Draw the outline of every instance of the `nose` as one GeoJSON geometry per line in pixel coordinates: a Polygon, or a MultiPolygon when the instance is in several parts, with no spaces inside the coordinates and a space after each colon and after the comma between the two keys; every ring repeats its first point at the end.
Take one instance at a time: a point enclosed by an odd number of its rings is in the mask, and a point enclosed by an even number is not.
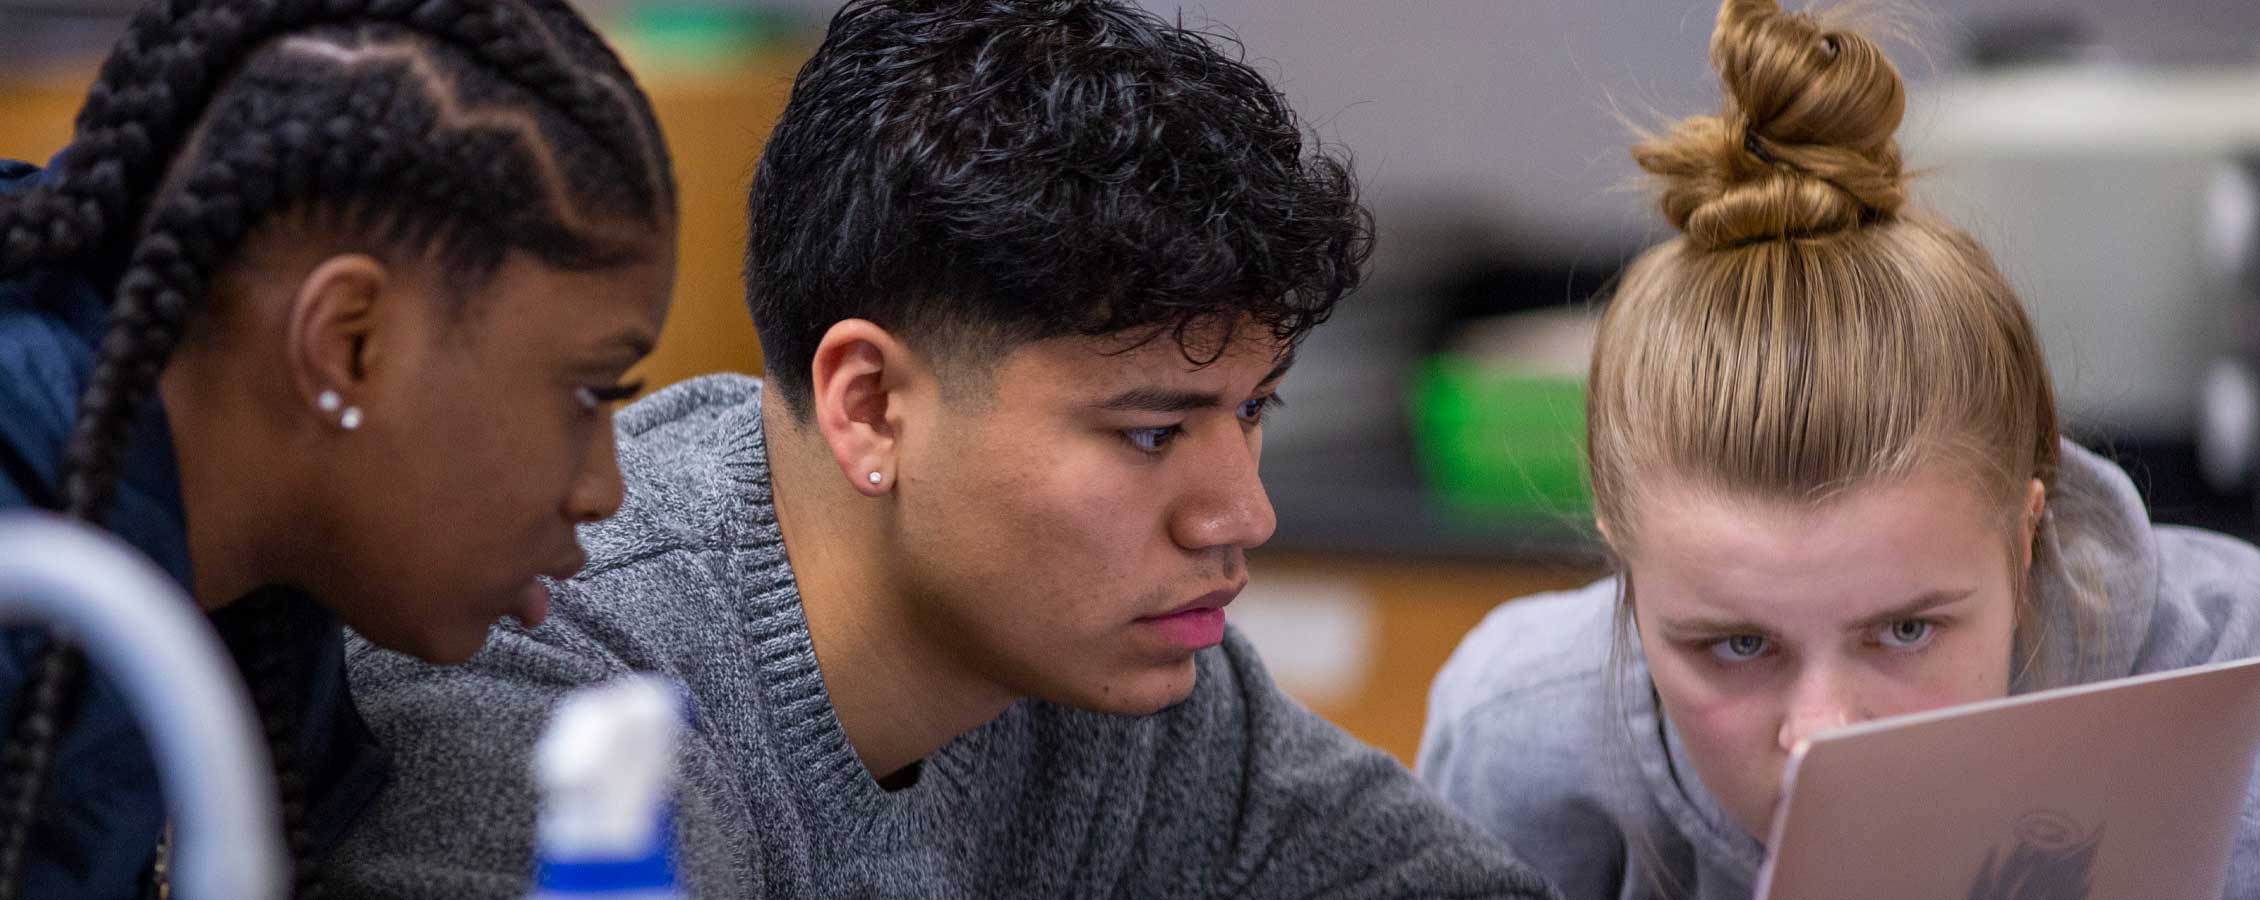
{"type": "Polygon", "coordinates": [[[1792,691],[1777,734],[1778,747],[1785,753],[1791,751],[1801,742],[1821,732],[1863,721],[1868,717],[1860,710],[1855,688],[1848,677],[1833,668],[1814,668],[1802,673],[1792,691]]]}
{"type": "Polygon", "coordinates": [[[576,523],[585,523],[603,520],[617,513],[625,499],[625,487],[617,459],[614,433],[608,424],[600,429],[601,436],[591,441],[566,498],[563,512],[568,519],[576,523]]]}
{"type": "Polygon", "coordinates": [[[1276,527],[1275,513],[1258,473],[1261,450],[1260,435],[1228,434],[1212,442],[1195,465],[1189,468],[1194,478],[1171,521],[1172,538],[1181,548],[1197,551],[1229,547],[1243,550],[1259,546],[1270,538],[1276,527]]]}

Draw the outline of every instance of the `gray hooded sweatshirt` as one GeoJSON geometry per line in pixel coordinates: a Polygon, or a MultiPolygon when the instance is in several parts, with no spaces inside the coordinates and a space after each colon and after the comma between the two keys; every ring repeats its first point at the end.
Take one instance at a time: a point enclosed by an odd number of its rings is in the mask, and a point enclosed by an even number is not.
{"type": "MultiPolygon", "coordinates": [[[[1637,642],[1630,642],[1621,678],[1608,673],[1617,585],[1611,578],[1579,590],[1515,600],[1496,609],[1457,649],[1433,686],[1419,766],[1420,777],[1527,859],[1569,898],[1749,900],[1765,852],[1761,843],[1734,824],[1696,776],[1675,730],[1661,717],[1637,642]]],[[[2131,481],[2116,466],[2066,441],[2062,476],[2040,539],[2054,551],[2036,556],[2037,585],[2047,609],[2062,611],[2073,581],[2100,586],[2108,611],[2102,639],[2079,642],[2077,619],[2065,613],[2047,623],[2043,646],[2082,647],[2082,653],[2053,655],[2018,680],[2012,691],[2167,670],[2260,654],[2260,551],[2232,538],[2192,529],[2152,526],[2131,481]]],[[[2248,791],[2229,880],[2231,900],[2260,900],[2260,795],[2248,791]]]]}
{"type": "Polygon", "coordinates": [[[330,883],[348,897],[520,900],[529,895],[537,804],[529,779],[530,753],[552,706],[565,691],[634,670],[665,673],[686,685],[693,724],[681,747],[676,801],[682,873],[696,898],[805,898],[1554,897],[1499,844],[1449,810],[1399,764],[1332,727],[1280,693],[1238,634],[1198,656],[1197,685],[1190,700],[1152,716],[1121,718],[1025,700],[927,758],[914,786],[883,791],[862,766],[833,711],[771,503],[759,382],[739,376],[712,376],[676,385],[621,412],[616,427],[629,497],[616,518],[583,529],[590,565],[553,592],[553,613],[538,629],[498,626],[482,653],[464,667],[437,668],[357,642],[350,653],[352,685],[366,720],[393,758],[393,781],[331,860],[330,883]]]}

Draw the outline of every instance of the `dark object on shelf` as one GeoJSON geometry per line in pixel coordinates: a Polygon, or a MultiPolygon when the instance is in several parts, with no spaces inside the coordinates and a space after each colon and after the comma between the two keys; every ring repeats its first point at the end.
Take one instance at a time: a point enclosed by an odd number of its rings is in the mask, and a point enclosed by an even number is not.
{"type": "Polygon", "coordinates": [[[1973,68],[1994,69],[2025,65],[2074,61],[2091,54],[2095,50],[2094,38],[2086,22],[2079,15],[2066,11],[2052,11],[1999,15],[1976,18],[1969,23],[1968,36],[1963,43],[1964,56],[1973,68]]]}

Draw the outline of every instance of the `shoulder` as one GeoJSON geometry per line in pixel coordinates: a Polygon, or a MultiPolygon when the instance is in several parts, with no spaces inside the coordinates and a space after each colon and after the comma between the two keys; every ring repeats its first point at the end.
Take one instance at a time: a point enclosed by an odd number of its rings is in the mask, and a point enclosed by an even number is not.
{"type": "Polygon", "coordinates": [[[36,273],[0,282],[0,478],[31,502],[50,497],[64,442],[73,423],[81,387],[94,364],[93,336],[80,332],[81,319],[99,320],[103,302],[92,284],[77,276],[63,273],[36,273]]]}
{"type": "Polygon", "coordinates": [[[2260,549],[2234,537],[2192,528],[2160,526],[2153,532],[2158,562],[2154,606],[2137,663],[2137,671],[2151,671],[2260,654],[2260,549]]]}
{"type": "Polygon", "coordinates": [[[622,410],[615,421],[620,469],[629,495],[619,515],[584,530],[584,538],[651,527],[682,514],[710,509],[716,500],[733,494],[732,488],[756,479],[765,490],[767,467],[765,440],[761,430],[761,384],[757,379],[736,375],[709,375],[676,383],[622,410]]]}
{"type": "MultiPolygon", "coordinates": [[[[27,503],[49,506],[60,505],[54,485],[64,444],[73,424],[83,384],[93,368],[108,306],[101,287],[79,270],[39,269],[0,282],[0,505],[27,503]]],[[[40,186],[49,177],[44,170],[22,161],[0,159],[0,197],[40,186]]]]}
{"type": "Polygon", "coordinates": [[[1576,590],[1540,594],[1512,600],[1496,608],[1461,642],[1438,675],[1430,694],[1430,719],[1462,720],[1474,717],[1497,716],[1560,699],[1566,694],[1587,693],[1598,703],[1615,633],[1616,580],[1610,577],[1576,590]]]}
{"type": "Polygon", "coordinates": [[[1502,840],[1570,896],[1613,896],[1621,882],[1629,850],[1621,822],[1638,804],[1631,731],[1612,715],[1609,646],[1615,639],[1616,582],[1611,578],[1578,590],[1525,597],[1505,603],[1464,639],[1431,688],[1428,720],[1418,758],[1418,777],[1457,811],[1502,840]]]}
{"type": "Polygon", "coordinates": [[[638,444],[677,442],[759,418],[763,384],[757,377],[725,373],[690,378],[669,386],[622,409],[616,419],[616,428],[624,439],[638,444]]]}
{"type": "Polygon", "coordinates": [[[2260,549],[2245,541],[2225,534],[2183,526],[2157,526],[2153,532],[2160,561],[2160,582],[2169,590],[2211,594],[2229,592],[2250,595],[2260,590],[2260,549]]]}
{"type": "Polygon", "coordinates": [[[652,556],[714,550],[727,546],[743,525],[744,506],[768,496],[766,451],[761,429],[761,382],[738,375],[710,375],[674,384],[622,410],[615,421],[618,461],[626,491],[625,504],[612,518],[582,527],[580,536],[591,557],[580,582],[606,571],[633,565],[652,556]]]}
{"type": "Polygon", "coordinates": [[[1469,789],[1524,791],[1582,785],[1600,772],[1595,750],[1623,742],[1607,732],[1611,644],[1614,640],[1616,582],[1610,578],[1577,590],[1537,595],[1510,601],[1494,611],[1461,642],[1432,685],[1419,763],[1424,778],[1433,784],[1449,780],[1469,789]],[[1524,788],[1507,784],[1513,781],[1528,781],[1524,788]]]}
{"type": "Polygon", "coordinates": [[[2053,608],[2080,613],[2051,622],[2051,635],[2063,635],[2074,647],[2099,638],[2098,647],[2081,653],[2092,662],[2082,669],[2110,677],[2177,668],[2260,653],[2260,550],[2243,540],[2210,531],[2153,523],[2132,478],[2112,461],[2067,441],[2056,492],[2049,498],[2052,549],[2045,574],[2036,567],[2043,592],[2053,591],[2074,603],[2057,603],[2053,608]]]}

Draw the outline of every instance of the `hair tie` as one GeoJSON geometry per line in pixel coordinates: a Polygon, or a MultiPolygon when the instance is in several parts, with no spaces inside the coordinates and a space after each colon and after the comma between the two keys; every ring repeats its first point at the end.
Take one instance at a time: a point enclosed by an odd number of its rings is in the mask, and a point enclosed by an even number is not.
{"type": "Polygon", "coordinates": [[[1777,165],[1779,161],[1760,146],[1756,133],[1746,127],[1743,142],[1743,147],[1745,151],[1763,163],[1769,165],[1777,165]]]}

